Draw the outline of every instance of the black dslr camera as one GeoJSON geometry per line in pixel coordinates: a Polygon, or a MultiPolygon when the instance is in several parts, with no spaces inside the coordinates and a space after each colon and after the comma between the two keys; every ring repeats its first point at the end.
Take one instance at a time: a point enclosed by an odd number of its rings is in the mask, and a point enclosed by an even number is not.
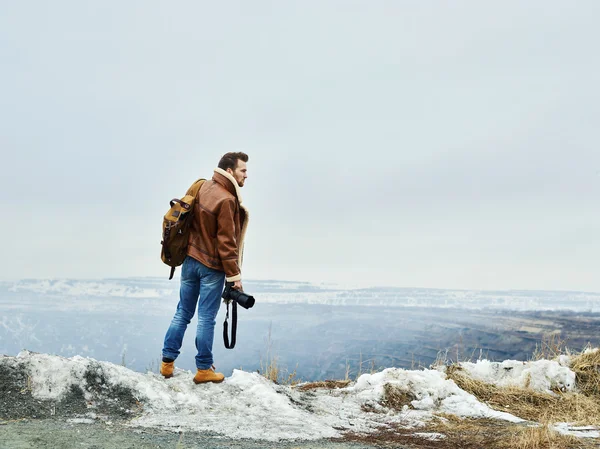
{"type": "Polygon", "coordinates": [[[234,349],[236,342],[237,318],[237,304],[238,304],[246,309],[252,308],[255,302],[254,297],[243,292],[233,288],[234,282],[226,282],[224,290],[222,294],[222,298],[227,301],[232,300],[233,302],[232,309],[233,313],[233,317],[231,333],[231,343],[228,334],[229,302],[227,302],[227,310],[223,328],[223,335],[225,347],[228,349],[234,349]]]}
{"type": "Polygon", "coordinates": [[[255,303],[254,297],[243,292],[233,288],[234,282],[226,282],[225,288],[222,294],[222,298],[226,300],[233,300],[238,304],[246,309],[252,308],[255,303]]]}

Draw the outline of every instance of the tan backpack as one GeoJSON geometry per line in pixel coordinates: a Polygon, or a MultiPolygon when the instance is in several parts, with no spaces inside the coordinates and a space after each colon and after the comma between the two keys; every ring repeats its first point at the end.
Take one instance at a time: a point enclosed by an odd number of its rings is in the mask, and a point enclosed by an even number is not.
{"type": "Polygon", "coordinates": [[[165,215],[163,219],[161,248],[161,258],[163,262],[171,267],[169,280],[173,278],[176,267],[181,265],[185,259],[187,254],[188,241],[193,214],[192,213],[196,197],[205,180],[201,178],[196,181],[188,190],[183,198],[179,199],[175,198],[170,201],[170,208],[165,215]]]}

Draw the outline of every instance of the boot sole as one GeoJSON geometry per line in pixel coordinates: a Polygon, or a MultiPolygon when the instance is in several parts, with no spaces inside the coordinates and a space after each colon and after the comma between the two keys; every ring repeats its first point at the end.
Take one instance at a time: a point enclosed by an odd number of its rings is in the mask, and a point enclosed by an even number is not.
{"type": "Polygon", "coordinates": [[[194,378],[193,381],[196,385],[206,383],[221,383],[225,380],[224,379],[218,380],[212,380],[200,381],[196,381],[194,378]]]}

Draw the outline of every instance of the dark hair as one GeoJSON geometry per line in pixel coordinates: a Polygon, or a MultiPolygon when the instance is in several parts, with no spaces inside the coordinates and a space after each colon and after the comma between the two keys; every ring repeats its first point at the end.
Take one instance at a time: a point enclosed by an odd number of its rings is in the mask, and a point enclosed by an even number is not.
{"type": "Polygon", "coordinates": [[[238,160],[242,160],[243,162],[247,162],[249,158],[248,155],[242,152],[229,152],[222,156],[221,160],[219,161],[218,168],[225,170],[229,168],[235,170],[238,164],[238,160]]]}

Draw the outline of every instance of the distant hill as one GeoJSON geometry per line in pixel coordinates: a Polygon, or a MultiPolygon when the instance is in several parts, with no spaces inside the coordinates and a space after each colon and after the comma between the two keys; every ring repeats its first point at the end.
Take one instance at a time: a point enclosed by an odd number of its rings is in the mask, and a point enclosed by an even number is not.
{"type": "MultiPolygon", "coordinates": [[[[364,287],[360,288],[331,284],[270,280],[245,280],[245,290],[256,296],[261,303],[285,304],[308,304],[407,307],[460,308],[475,309],[526,310],[563,310],[587,312],[600,312],[600,293],[568,291],[487,290],[466,290],[382,287],[364,287]]],[[[45,295],[57,295],[73,297],[155,298],[178,297],[179,282],[177,278],[170,281],[165,278],[121,278],[116,279],[81,280],[65,279],[46,280],[42,279],[25,279],[13,282],[0,282],[0,292],[27,292],[45,295]]]]}

